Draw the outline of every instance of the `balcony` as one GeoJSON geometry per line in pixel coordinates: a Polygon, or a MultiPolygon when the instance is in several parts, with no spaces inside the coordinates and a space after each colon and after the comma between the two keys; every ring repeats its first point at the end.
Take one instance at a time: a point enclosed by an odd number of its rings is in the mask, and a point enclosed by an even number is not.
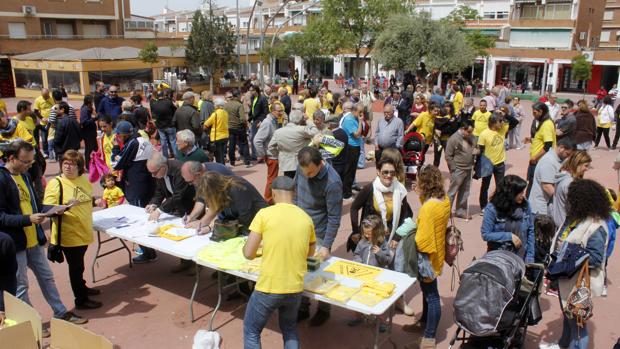
{"type": "Polygon", "coordinates": [[[509,25],[514,28],[574,28],[576,21],[571,19],[545,19],[541,18],[539,19],[524,19],[510,20],[509,25]]]}
{"type": "Polygon", "coordinates": [[[35,52],[55,48],[64,48],[80,50],[96,47],[112,48],[124,46],[129,46],[139,48],[143,48],[148,41],[154,41],[159,46],[167,46],[171,44],[179,44],[185,42],[180,38],[127,38],[123,36],[108,35],[100,38],[95,38],[75,35],[70,38],[58,38],[40,35],[29,35],[22,39],[13,39],[5,35],[0,37],[0,53],[4,55],[14,55],[35,52]]]}

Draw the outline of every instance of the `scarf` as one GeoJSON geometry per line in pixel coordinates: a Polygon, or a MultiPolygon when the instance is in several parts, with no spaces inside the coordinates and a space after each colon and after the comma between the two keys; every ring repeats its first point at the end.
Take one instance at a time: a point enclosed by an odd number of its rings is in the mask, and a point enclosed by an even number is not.
{"type": "Polygon", "coordinates": [[[18,120],[11,118],[8,123],[6,127],[4,129],[0,129],[0,135],[4,138],[8,139],[12,137],[15,131],[18,124],[18,120]]]}
{"type": "Polygon", "coordinates": [[[386,193],[392,193],[393,208],[392,211],[392,226],[388,243],[392,240],[399,223],[402,200],[407,196],[407,190],[398,180],[394,180],[391,186],[387,187],[383,185],[378,177],[373,182],[373,195],[381,212],[381,217],[384,225],[388,228],[387,219],[387,206],[383,194],[386,193]]]}

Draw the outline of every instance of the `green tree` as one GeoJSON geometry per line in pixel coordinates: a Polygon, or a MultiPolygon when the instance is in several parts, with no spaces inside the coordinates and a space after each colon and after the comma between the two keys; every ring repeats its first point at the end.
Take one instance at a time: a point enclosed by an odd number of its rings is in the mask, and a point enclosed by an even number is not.
{"type": "Polygon", "coordinates": [[[471,20],[477,20],[481,19],[481,17],[478,12],[478,11],[466,5],[459,5],[451,11],[449,15],[443,18],[444,21],[450,22],[455,24],[462,28],[466,21],[471,20]]]}
{"type": "Polygon", "coordinates": [[[583,81],[583,98],[585,98],[585,95],[587,83],[592,77],[592,63],[588,61],[586,56],[582,54],[572,57],[572,79],[574,80],[583,81]]]}
{"type": "Polygon", "coordinates": [[[156,45],[153,41],[148,41],[144,47],[139,51],[138,56],[138,57],[142,62],[151,64],[151,65],[158,62],[159,58],[158,53],[158,49],[156,45]]]}
{"type": "Polygon", "coordinates": [[[411,13],[413,1],[409,0],[321,0],[322,9],[319,22],[321,24],[307,29],[306,33],[314,31],[322,43],[328,45],[323,47],[325,54],[336,54],[342,51],[354,51],[356,59],[362,57],[367,57],[374,47],[377,35],[384,29],[389,16],[395,13],[411,13]]]}
{"type": "Polygon", "coordinates": [[[424,61],[427,69],[432,69],[440,72],[458,72],[472,64],[477,54],[476,50],[470,46],[463,33],[455,26],[449,22],[432,20],[429,14],[423,12],[415,15],[397,15],[390,18],[387,22],[386,28],[377,38],[376,50],[374,55],[378,62],[389,68],[405,70],[417,70],[420,61],[424,61]]]}
{"type": "Polygon", "coordinates": [[[465,31],[465,38],[470,46],[476,51],[478,56],[487,57],[489,54],[488,49],[495,47],[495,40],[493,36],[486,35],[479,30],[465,31]]]}
{"type": "MultiPolygon", "coordinates": [[[[225,16],[215,16],[213,12],[213,6],[209,6],[209,11],[206,17],[199,11],[195,11],[192,22],[192,29],[186,45],[186,61],[190,67],[204,70],[209,78],[210,91],[213,90],[213,79],[215,74],[226,67],[233,62],[236,39],[233,31],[225,16]]],[[[213,0],[209,0],[211,4],[213,0]]]]}

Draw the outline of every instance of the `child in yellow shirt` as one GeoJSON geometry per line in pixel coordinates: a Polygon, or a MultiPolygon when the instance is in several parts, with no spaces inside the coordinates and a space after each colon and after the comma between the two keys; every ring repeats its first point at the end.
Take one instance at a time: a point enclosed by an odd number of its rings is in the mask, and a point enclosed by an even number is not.
{"type": "Polygon", "coordinates": [[[103,206],[109,208],[123,204],[125,199],[123,191],[116,185],[116,177],[113,173],[109,173],[104,175],[102,181],[104,185],[103,198],[103,206]]]}

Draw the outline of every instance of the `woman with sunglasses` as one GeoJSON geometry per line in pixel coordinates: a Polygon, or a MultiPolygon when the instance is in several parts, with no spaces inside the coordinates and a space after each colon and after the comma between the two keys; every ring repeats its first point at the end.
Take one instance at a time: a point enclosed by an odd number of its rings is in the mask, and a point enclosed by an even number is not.
{"type": "MultiPolygon", "coordinates": [[[[403,223],[406,218],[412,216],[412,210],[407,201],[407,191],[403,184],[399,182],[396,176],[399,173],[396,162],[390,158],[384,157],[376,164],[377,175],[373,182],[365,186],[357,195],[351,205],[350,214],[351,219],[352,233],[347,244],[347,251],[354,251],[357,243],[360,239],[361,234],[360,227],[361,221],[365,218],[371,215],[377,215],[382,218],[383,224],[387,227],[386,236],[386,241],[388,241],[392,249],[396,248],[400,237],[395,233],[397,228],[403,223]]],[[[400,307],[406,315],[413,315],[413,311],[404,304],[400,303],[400,307]]]]}

